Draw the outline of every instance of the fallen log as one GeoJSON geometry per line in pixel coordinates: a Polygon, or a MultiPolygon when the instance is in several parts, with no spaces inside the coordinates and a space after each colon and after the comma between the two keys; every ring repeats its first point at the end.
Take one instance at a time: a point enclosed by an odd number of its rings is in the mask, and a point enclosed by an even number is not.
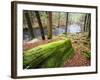
{"type": "Polygon", "coordinates": [[[42,45],[39,46],[26,51],[24,51],[23,58],[23,68],[26,69],[41,68],[50,68],[59,67],[63,65],[65,60],[66,60],[71,56],[73,55],[74,51],[74,50],[72,46],[71,41],[68,39],[63,39],[65,40],[61,40],[57,41],[42,45]]]}

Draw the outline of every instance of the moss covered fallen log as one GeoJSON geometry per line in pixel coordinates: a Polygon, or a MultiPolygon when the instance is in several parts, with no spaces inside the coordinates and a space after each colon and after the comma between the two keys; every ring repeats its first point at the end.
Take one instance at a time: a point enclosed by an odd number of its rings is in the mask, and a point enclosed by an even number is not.
{"type": "Polygon", "coordinates": [[[67,39],[63,40],[61,40],[57,41],[42,45],[39,46],[31,49],[24,52],[23,57],[23,66],[24,64],[23,68],[26,69],[41,68],[50,68],[59,67],[63,65],[65,60],[66,60],[71,57],[74,53],[74,49],[72,47],[71,41],[67,39]]]}

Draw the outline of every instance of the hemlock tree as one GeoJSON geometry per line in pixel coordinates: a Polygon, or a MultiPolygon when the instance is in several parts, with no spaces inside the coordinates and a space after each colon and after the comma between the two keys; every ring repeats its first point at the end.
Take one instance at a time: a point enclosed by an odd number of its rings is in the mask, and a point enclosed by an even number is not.
{"type": "Polygon", "coordinates": [[[66,25],[65,32],[67,35],[67,31],[68,23],[68,15],[69,13],[67,11],[66,16],[66,25]]]}
{"type": "Polygon", "coordinates": [[[25,13],[26,22],[27,20],[28,29],[32,38],[34,38],[35,37],[33,31],[32,24],[30,19],[29,12],[27,10],[25,13]]]}
{"type": "Polygon", "coordinates": [[[91,34],[91,14],[88,14],[88,38],[90,38],[91,34]]]}
{"type": "Polygon", "coordinates": [[[91,34],[91,14],[86,14],[85,16],[84,29],[85,32],[88,32],[88,34],[87,38],[90,38],[91,34]]]}
{"type": "Polygon", "coordinates": [[[84,27],[84,31],[86,32],[87,31],[88,23],[88,14],[85,15],[84,27]]]}
{"type": "Polygon", "coordinates": [[[42,24],[40,17],[40,15],[38,11],[35,11],[35,12],[37,19],[40,29],[43,41],[44,39],[45,41],[45,37],[44,30],[42,24]]]}
{"type": "Polygon", "coordinates": [[[48,32],[48,39],[52,39],[52,12],[48,12],[48,24],[47,28],[48,32]]]}
{"type": "Polygon", "coordinates": [[[58,14],[58,29],[60,26],[60,11],[58,14]]]}

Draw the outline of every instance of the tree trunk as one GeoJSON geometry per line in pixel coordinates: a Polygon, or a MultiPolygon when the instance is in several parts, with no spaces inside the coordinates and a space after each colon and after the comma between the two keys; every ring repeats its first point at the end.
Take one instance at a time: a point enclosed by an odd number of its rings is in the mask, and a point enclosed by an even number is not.
{"type": "Polygon", "coordinates": [[[88,38],[90,38],[91,34],[91,14],[87,15],[89,16],[89,20],[87,21],[89,21],[88,26],[88,38]]]}
{"type": "Polygon", "coordinates": [[[42,24],[39,13],[38,11],[35,11],[37,19],[40,29],[43,41],[44,39],[45,41],[45,37],[44,30],[42,24]]]}
{"type": "Polygon", "coordinates": [[[34,26],[35,17],[34,19],[35,15],[34,12],[32,12],[30,13],[31,17],[32,25],[34,28],[33,24],[34,26]]]}
{"type": "Polygon", "coordinates": [[[88,32],[88,34],[87,38],[90,38],[91,34],[91,15],[90,14],[86,14],[85,19],[84,27],[84,31],[88,32]]]}
{"type": "Polygon", "coordinates": [[[67,11],[66,16],[66,25],[65,32],[67,35],[67,31],[68,23],[68,15],[69,13],[67,11]]]}
{"type": "Polygon", "coordinates": [[[44,68],[48,67],[46,68],[53,67],[51,68],[58,67],[59,67],[63,65],[65,61],[72,57],[73,55],[74,57],[74,50],[73,48],[70,40],[66,39],[67,40],[62,40],[53,42],[39,46],[26,51],[24,51],[23,60],[24,61],[23,64],[23,68],[26,69],[41,68],[43,67],[44,68]]]}
{"type": "Polygon", "coordinates": [[[32,24],[30,19],[29,14],[28,12],[25,12],[26,22],[27,20],[28,29],[32,38],[34,38],[35,37],[33,31],[32,24]]]}
{"type": "Polygon", "coordinates": [[[58,14],[58,29],[60,26],[60,11],[58,14]]]}
{"type": "Polygon", "coordinates": [[[87,22],[86,31],[89,31],[89,23],[90,25],[89,18],[89,14],[87,14],[87,22]]]}
{"type": "Polygon", "coordinates": [[[48,32],[48,39],[52,39],[52,12],[48,12],[48,24],[47,28],[48,32]]]}
{"type": "Polygon", "coordinates": [[[84,27],[84,31],[86,31],[87,19],[87,13],[85,16],[84,27]]]}

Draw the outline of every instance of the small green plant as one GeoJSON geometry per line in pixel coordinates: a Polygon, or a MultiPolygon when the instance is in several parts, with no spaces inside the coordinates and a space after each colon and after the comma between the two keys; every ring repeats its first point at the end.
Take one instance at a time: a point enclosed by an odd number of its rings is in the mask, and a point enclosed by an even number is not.
{"type": "Polygon", "coordinates": [[[66,32],[61,33],[64,34],[66,35],[66,32]]]}
{"type": "Polygon", "coordinates": [[[91,57],[91,52],[89,51],[82,51],[82,54],[88,59],[92,58],[91,57]]]}

